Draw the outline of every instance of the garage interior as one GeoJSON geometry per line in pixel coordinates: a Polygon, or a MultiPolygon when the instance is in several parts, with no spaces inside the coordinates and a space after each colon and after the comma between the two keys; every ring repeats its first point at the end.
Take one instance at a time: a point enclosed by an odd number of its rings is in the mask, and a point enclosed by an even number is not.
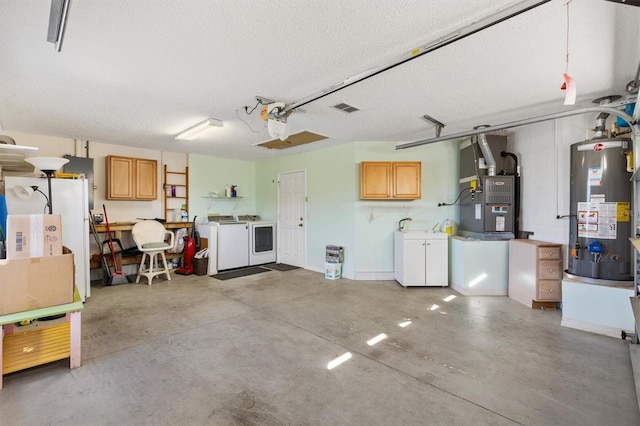
{"type": "MultiPolygon", "coordinates": [[[[259,215],[276,224],[277,262],[295,266],[227,280],[215,279],[215,266],[204,275],[175,273],[143,282],[107,282],[90,258],[100,244],[88,241],[86,259],[75,249],[76,270],[86,267],[86,282],[76,282],[83,303],[81,327],[81,367],[72,369],[67,359],[3,375],[0,390],[0,424],[640,424],[640,352],[638,345],[637,249],[640,218],[636,185],[640,56],[640,2],[610,0],[373,2],[361,0],[242,2],[193,0],[96,3],[67,0],[4,1],[0,7],[0,194],[13,199],[12,179],[40,175],[23,157],[73,157],[93,160],[90,219],[108,210],[113,225],[154,218],[206,227],[217,216],[259,215]],[[557,286],[543,288],[563,295],[531,305],[532,296],[511,289],[514,277],[527,275],[531,262],[513,263],[512,244],[532,240],[553,248],[557,286]],[[397,246],[410,236],[440,237],[447,247],[436,285],[420,287],[399,271],[397,246]],[[363,193],[363,164],[420,162],[419,196],[380,200],[363,193]],[[109,158],[116,156],[155,161],[154,198],[122,201],[109,196],[109,158]],[[283,217],[283,181],[302,174],[300,223],[288,224],[283,217]],[[332,244],[344,247],[339,279],[329,279],[324,251],[332,244]],[[510,197],[491,204],[490,188],[519,187],[510,197]],[[291,225],[303,234],[299,248],[280,232],[291,225]],[[187,182],[176,184],[167,184],[167,169],[183,175],[187,182]],[[606,166],[580,164],[606,153],[606,166]],[[206,123],[205,132],[191,138],[183,133],[206,123]],[[6,153],[16,146],[22,151],[16,163],[6,153]],[[173,208],[170,198],[186,200],[184,208],[173,208]],[[579,179],[587,194],[574,191],[579,179]]],[[[33,331],[66,319],[9,325],[18,332],[33,331]]],[[[64,198],[53,192],[53,211],[64,198]]],[[[133,278],[137,264],[122,267],[133,278]]]]}

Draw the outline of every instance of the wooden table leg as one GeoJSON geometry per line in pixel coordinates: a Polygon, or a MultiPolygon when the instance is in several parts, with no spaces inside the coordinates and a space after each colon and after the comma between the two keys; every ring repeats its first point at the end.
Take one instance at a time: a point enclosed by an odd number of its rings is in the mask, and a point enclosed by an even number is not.
{"type": "Polygon", "coordinates": [[[2,375],[3,367],[3,350],[4,334],[4,330],[5,326],[4,325],[0,325],[0,389],[2,389],[3,385],[3,373],[2,375]]]}
{"type": "Polygon", "coordinates": [[[80,310],[75,312],[67,313],[66,315],[66,319],[70,324],[70,370],[81,366],[81,314],[80,310]]]}

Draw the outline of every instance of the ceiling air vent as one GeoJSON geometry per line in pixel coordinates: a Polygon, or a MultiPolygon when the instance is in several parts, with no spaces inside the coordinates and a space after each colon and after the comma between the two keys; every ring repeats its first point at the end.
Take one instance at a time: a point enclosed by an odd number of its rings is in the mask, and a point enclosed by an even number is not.
{"type": "Polygon", "coordinates": [[[352,113],[356,111],[359,111],[359,109],[351,105],[344,103],[340,103],[333,106],[332,107],[346,113],[352,113]]]}

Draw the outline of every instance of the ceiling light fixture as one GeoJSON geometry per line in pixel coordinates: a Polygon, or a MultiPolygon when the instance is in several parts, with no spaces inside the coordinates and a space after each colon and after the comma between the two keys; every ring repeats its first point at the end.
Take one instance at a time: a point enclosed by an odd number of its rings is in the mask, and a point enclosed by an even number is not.
{"type": "Polygon", "coordinates": [[[223,122],[219,120],[210,118],[178,134],[175,138],[175,140],[191,140],[195,138],[204,132],[212,127],[223,127],[223,122]]]}

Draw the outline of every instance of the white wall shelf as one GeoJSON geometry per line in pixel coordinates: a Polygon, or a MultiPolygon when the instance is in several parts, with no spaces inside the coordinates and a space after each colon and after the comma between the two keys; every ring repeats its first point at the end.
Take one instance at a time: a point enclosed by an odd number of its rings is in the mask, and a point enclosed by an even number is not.
{"type": "MultiPolygon", "coordinates": [[[[242,200],[244,198],[242,197],[219,197],[209,196],[205,196],[201,198],[210,199],[209,203],[207,207],[207,211],[209,211],[216,201],[234,201],[238,202],[242,200]]],[[[235,207],[234,208],[234,212],[237,205],[237,203],[235,207]]]]}

